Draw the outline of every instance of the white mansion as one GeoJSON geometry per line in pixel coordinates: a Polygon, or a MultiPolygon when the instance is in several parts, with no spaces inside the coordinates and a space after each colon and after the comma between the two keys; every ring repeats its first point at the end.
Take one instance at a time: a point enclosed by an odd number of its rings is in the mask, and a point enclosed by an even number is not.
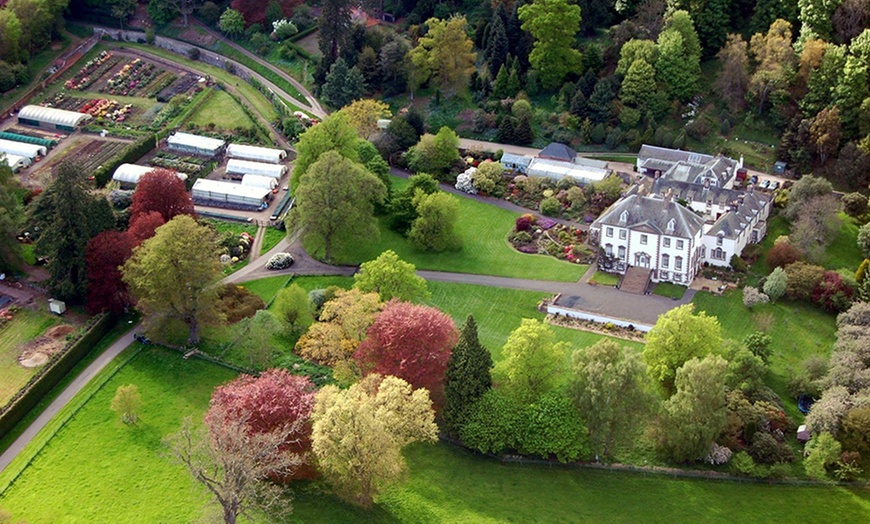
{"type": "Polygon", "coordinates": [[[744,190],[731,189],[737,170],[743,165],[731,159],[645,146],[638,158],[638,171],[657,177],[648,196],[636,186],[604,212],[590,227],[590,241],[603,249],[598,265],[603,271],[623,273],[631,266],[649,270],[649,278],[655,282],[665,281],[688,285],[704,263],[719,266],[728,266],[733,255],[740,255],[747,244],[758,242],[764,237],[771,204],[770,197],[754,191],[751,185],[744,190]],[[655,165],[653,174],[648,170],[655,165]]]}

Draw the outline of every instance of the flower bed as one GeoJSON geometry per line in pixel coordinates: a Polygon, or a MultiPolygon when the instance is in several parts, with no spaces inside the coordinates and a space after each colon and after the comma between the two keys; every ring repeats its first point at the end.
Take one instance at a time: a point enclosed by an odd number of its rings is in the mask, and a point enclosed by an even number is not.
{"type": "Polygon", "coordinates": [[[199,173],[202,168],[202,164],[193,163],[178,159],[170,159],[159,157],[154,157],[149,162],[151,165],[168,169],[170,169],[185,173],[194,174],[199,173]]]}
{"type": "Polygon", "coordinates": [[[126,96],[133,95],[138,91],[149,85],[160,72],[156,70],[154,64],[150,62],[146,62],[136,58],[126,64],[114,75],[109,79],[105,87],[99,91],[126,96]]]}
{"type": "Polygon", "coordinates": [[[86,63],[72,79],[68,80],[64,84],[66,88],[76,90],[84,90],[114,67],[120,62],[120,58],[114,58],[112,53],[103,50],[99,55],[86,63]]]}
{"type": "Polygon", "coordinates": [[[517,219],[515,228],[508,240],[519,252],[528,253],[545,254],[563,260],[579,264],[591,264],[595,259],[595,252],[584,244],[587,235],[585,231],[557,223],[553,220],[545,217],[540,218],[530,214],[524,214],[517,219]]]}
{"type": "Polygon", "coordinates": [[[644,342],[645,333],[629,327],[621,327],[609,322],[603,323],[586,320],[560,315],[556,315],[548,314],[545,320],[550,324],[562,327],[596,333],[631,341],[644,342]]]}

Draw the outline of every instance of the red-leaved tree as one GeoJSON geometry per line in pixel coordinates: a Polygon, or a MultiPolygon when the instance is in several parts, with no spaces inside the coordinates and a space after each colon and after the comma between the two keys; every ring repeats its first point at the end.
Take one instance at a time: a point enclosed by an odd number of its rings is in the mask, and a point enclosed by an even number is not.
{"type": "Polygon", "coordinates": [[[121,312],[131,304],[132,300],[126,285],[123,281],[120,268],[131,255],[133,246],[129,236],[125,233],[113,230],[107,230],[90,239],[86,246],[87,272],[88,283],[87,296],[87,309],[89,313],[94,314],[105,311],[121,312]]]}
{"type": "MultiPolygon", "coordinates": [[[[259,378],[244,374],[235,380],[216,389],[212,396],[209,410],[206,414],[205,422],[213,432],[239,418],[245,418],[247,426],[252,435],[274,432],[300,421],[299,430],[290,434],[285,451],[306,455],[311,449],[310,436],[311,432],[310,415],[314,405],[316,389],[313,383],[306,377],[292,375],[282,368],[264,371],[259,378]]],[[[315,478],[316,470],[306,462],[294,472],[291,478],[315,478]]]]}
{"type": "Polygon", "coordinates": [[[369,329],[366,338],[354,354],[354,358],[364,374],[377,373],[402,378],[414,387],[428,389],[437,411],[443,404],[443,380],[452,349],[458,340],[458,332],[451,317],[435,308],[393,300],[388,303],[369,329]]]}
{"type": "Polygon", "coordinates": [[[159,211],[150,211],[138,215],[130,223],[127,233],[130,237],[133,246],[135,247],[139,245],[149,238],[153,237],[158,227],[162,226],[165,222],[159,211]]]}
{"type": "Polygon", "coordinates": [[[186,189],[184,181],[178,178],[175,172],[157,167],[155,170],[142,176],[133,195],[131,209],[131,223],[135,222],[140,215],[154,211],[159,212],[165,222],[169,222],[175,216],[183,214],[195,216],[194,206],[191,198],[186,189]]]}
{"type": "MultiPolygon", "coordinates": [[[[262,0],[232,0],[231,5],[232,8],[241,12],[247,25],[265,22],[266,6],[269,3],[262,0]]],[[[293,8],[302,3],[302,0],[278,0],[281,6],[284,14],[289,20],[293,13],[293,8]]],[[[271,32],[271,27],[266,29],[271,32]]]]}
{"type": "Polygon", "coordinates": [[[847,310],[852,305],[853,299],[854,291],[842,278],[840,274],[834,271],[826,271],[822,279],[818,284],[813,292],[812,300],[828,311],[835,312],[841,312],[847,310]]]}

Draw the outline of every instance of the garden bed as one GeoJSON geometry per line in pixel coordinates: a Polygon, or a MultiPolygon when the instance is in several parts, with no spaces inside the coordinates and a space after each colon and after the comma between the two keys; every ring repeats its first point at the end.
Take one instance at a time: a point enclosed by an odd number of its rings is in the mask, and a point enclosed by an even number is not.
{"type": "Polygon", "coordinates": [[[643,343],[645,335],[643,332],[634,329],[617,326],[609,322],[603,323],[579,319],[566,316],[548,314],[545,321],[550,324],[566,328],[580,330],[630,341],[643,343]]]}
{"type": "Polygon", "coordinates": [[[542,254],[552,256],[560,260],[578,264],[592,264],[596,258],[596,252],[585,244],[588,233],[580,229],[558,223],[547,217],[540,218],[530,214],[526,214],[517,218],[515,228],[509,238],[511,245],[518,251],[529,254],[542,254]]]}

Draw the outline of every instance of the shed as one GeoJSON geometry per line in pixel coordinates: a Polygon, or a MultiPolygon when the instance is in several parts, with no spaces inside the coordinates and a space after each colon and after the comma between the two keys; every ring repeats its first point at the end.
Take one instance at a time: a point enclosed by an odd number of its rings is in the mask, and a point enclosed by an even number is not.
{"type": "Polygon", "coordinates": [[[66,307],[65,302],[59,300],[53,299],[49,299],[48,304],[49,304],[49,308],[51,312],[58,315],[62,315],[66,311],[66,307]]]}
{"type": "Polygon", "coordinates": [[[272,190],[276,188],[278,184],[277,180],[275,178],[263,175],[249,174],[244,174],[241,183],[244,186],[260,187],[272,190]]]}
{"type": "Polygon", "coordinates": [[[0,152],[8,154],[27,157],[31,160],[47,154],[47,150],[45,146],[34,144],[28,144],[21,142],[17,142],[8,140],[0,139],[0,152]]]}
{"type": "Polygon", "coordinates": [[[517,171],[522,173],[526,172],[533,158],[529,156],[519,155],[508,153],[504,153],[501,158],[500,162],[505,169],[517,171]]]}
{"type": "Polygon", "coordinates": [[[538,158],[566,162],[573,162],[577,154],[575,150],[564,144],[556,142],[552,142],[538,153],[538,158]]]}
{"type": "Polygon", "coordinates": [[[187,133],[177,132],[167,138],[167,144],[169,149],[186,153],[207,156],[215,156],[220,153],[226,143],[222,140],[187,133]]]}
{"type": "Polygon", "coordinates": [[[240,209],[261,209],[265,207],[272,191],[266,188],[250,186],[228,182],[205,179],[199,179],[194,184],[192,190],[192,198],[196,204],[220,207],[226,207],[240,209]]]}
{"type": "Polygon", "coordinates": [[[270,163],[275,164],[279,163],[287,156],[284,150],[254,146],[239,144],[230,144],[227,148],[227,155],[231,158],[235,158],[270,163]]]}
{"type": "Polygon", "coordinates": [[[92,118],[88,114],[54,108],[35,105],[27,105],[20,109],[18,116],[18,122],[21,124],[59,130],[69,132],[73,132],[77,128],[92,118]]]}
{"type": "MultiPolygon", "coordinates": [[[[139,182],[142,176],[155,170],[157,168],[132,164],[121,164],[114,172],[112,179],[120,183],[122,187],[135,187],[139,182]]],[[[181,180],[186,181],[189,175],[182,173],[175,173],[181,180]]]]}
{"type": "Polygon", "coordinates": [[[31,163],[29,159],[23,156],[4,153],[0,152],[0,157],[11,169],[13,173],[17,173],[20,169],[28,167],[31,163]]]}
{"type": "Polygon", "coordinates": [[[787,168],[787,163],[783,161],[778,161],[774,163],[774,174],[778,175],[782,175],[786,173],[785,172],[787,168]]]}
{"type": "Polygon", "coordinates": [[[282,165],[271,164],[235,159],[231,159],[228,163],[226,171],[227,175],[235,175],[238,179],[241,175],[252,174],[268,176],[279,180],[287,171],[286,166],[282,165]]]}
{"type": "Polygon", "coordinates": [[[609,174],[608,170],[570,163],[548,160],[538,158],[533,160],[529,166],[527,173],[530,176],[546,177],[556,180],[560,180],[564,178],[569,178],[579,184],[585,185],[603,180],[609,174]]]}
{"type": "Polygon", "coordinates": [[[799,442],[805,443],[810,440],[811,436],[811,432],[810,432],[805,424],[798,427],[796,437],[799,442]]]}

